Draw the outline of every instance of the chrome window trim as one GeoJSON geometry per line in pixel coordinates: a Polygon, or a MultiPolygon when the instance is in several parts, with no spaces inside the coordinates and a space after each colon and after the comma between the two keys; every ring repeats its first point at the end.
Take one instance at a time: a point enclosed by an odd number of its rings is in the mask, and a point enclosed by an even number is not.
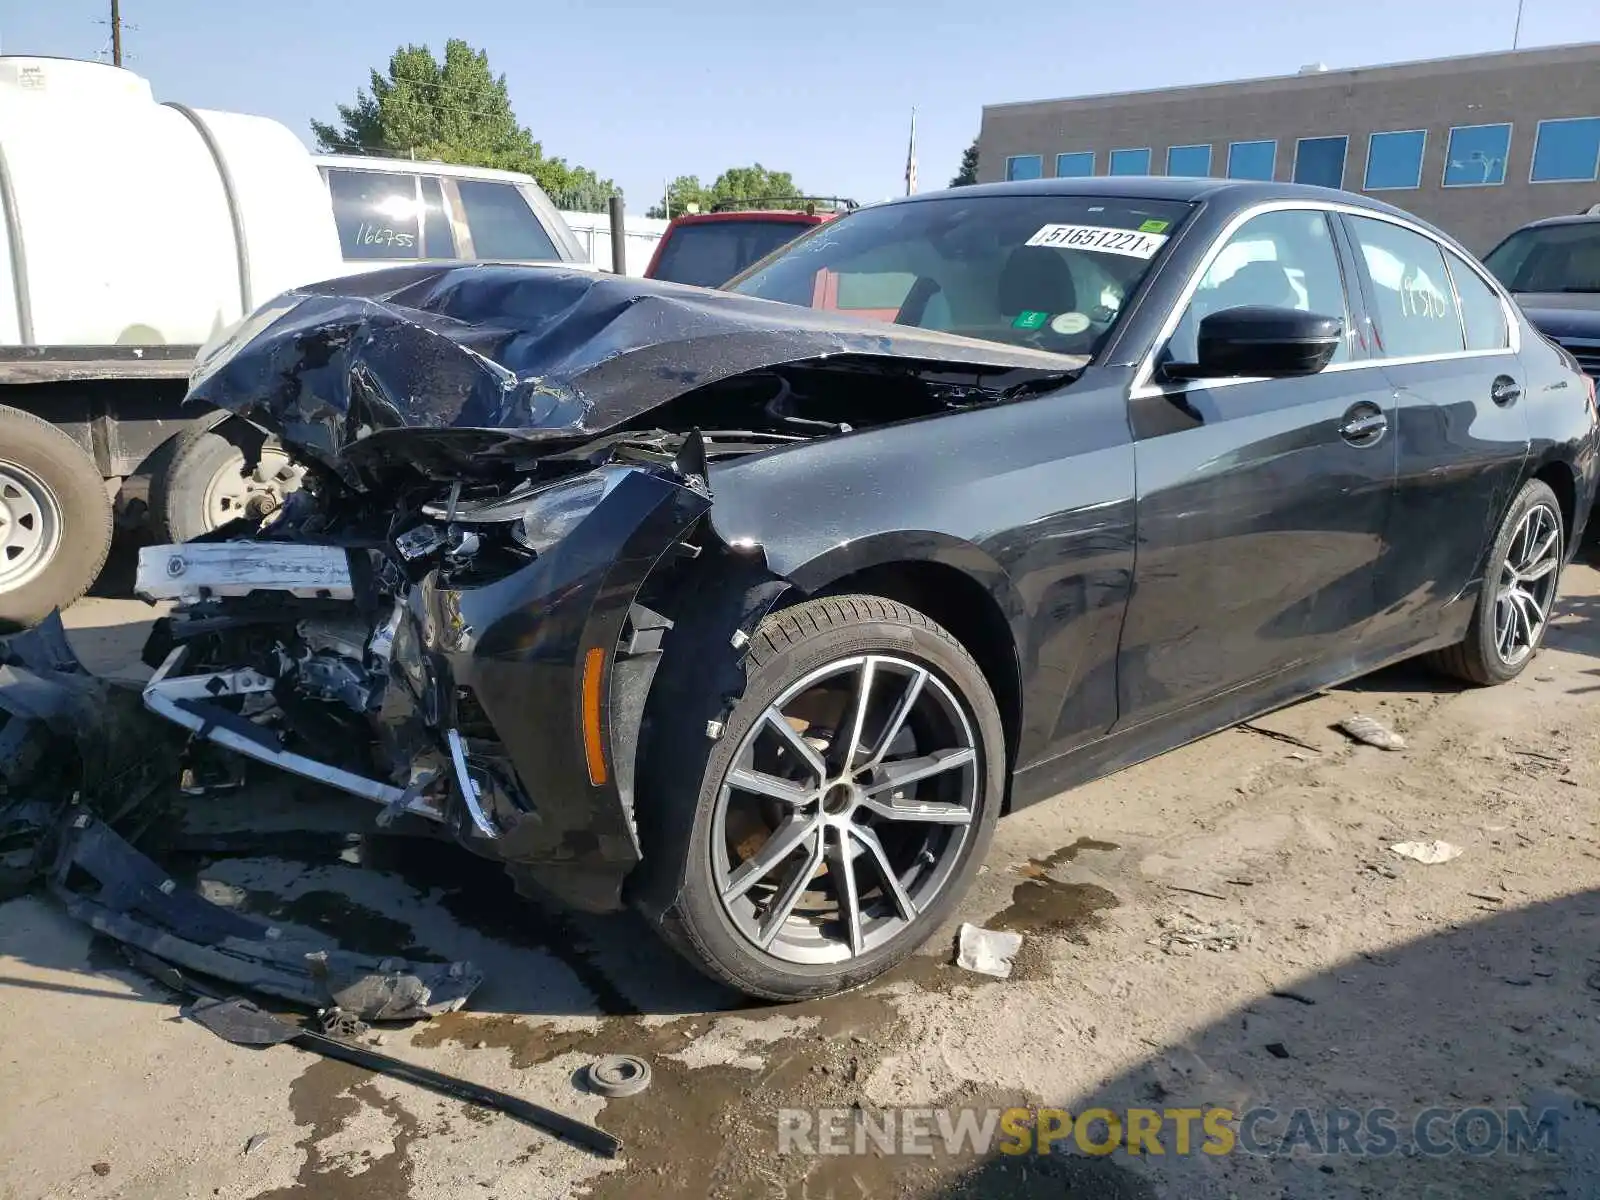
{"type": "Polygon", "coordinates": [[[1375,131],[1369,134],[1366,160],[1363,167],[1362,180],[1362,191],[1371,192],[1420,189],[1429,139],[1429,130],[1425,128],[1417,129],[1387,130],[1375,131]],[[1416,176],[1416,182],[1409,185],[1399,185],[1371,186],[1368,182],[1371,169],[1373,139],[1379,136],[1414,134],[1422,134],[1422,144],[1418,154],[1416,176]]]}
{"type": "Polygon", "coordinates": [[[1275,181],[1278,151],[1278,139],[1251,139],[1229,142],[1225,163],[1226,178],[1231,179],[1242,179],[1248,182],[1268,182],[1275,181]],[[1268,176],[1261,180],[1256,177],[1240,177],[1232,175],[1233,161],[1232,163],[1234,149],[1241,146],[1254,146],[1268,143],[1273,149],[1272,163],[1268,176]]]}
{"type": "Polygon", "coordinates": [[[1107,177],[1112,177],[1116,175],[1114,168],[1115,157],[1119,154],[1142,154],[1146,156],[1145,167],[1144,171],[1129,173],[1134,176],[1150,174],[1150,169],[1153,164],[1153,147],[1124,147],[1108,151],[1107,168],[1107,177]]]}
{"type": "MultiPolygon", "coordinates": [[[[1138,364],[1129,393],[1129,400],[1181,394],[1199,385],[1209,389],[1242,383],[1263,382],[1265,377],[1240,377],[1215,380],[1157,383],[1154,379],[1156,357],[1171,337],[1206,273],[1234,235],[1246,222],[1266,213],[1281,211],[1316,211],[1365,217],[1389,223],[1424,237],[1437,246],[1443,254],[1453,254],[1468,264],[1499,298],[1506,317],[1510,340],[1508,348],[1365,359],[1330,365],[1322,373],[1519,353],[1521,346],[1521,327],[1515,307],[1504,288],[1485,270],[1465,258],[1425,228],[1401,217],[1351,204],[1313,200],[1278,199],[1260,202],[1236,213],[1214,239],[1164,319],[1155,339],[1138,364]]],[[[1465,326],[1460,317],[1458,299],[1458,318],[1461,322],[1465,345],[1465,326]]]]}
{"type": "Polygon", "coordinates": [[[1498,121],[1459,126],[1450,126],[1446,132],[1446,144],[1443,168],[1441,172],[1440,183],[1441,188],[1475,188],[1504,186],[1509,176],[1510,154],[1514,144],[1515,126],[1511,121],[1498,121]],[[1453,184],[1446,182],[1451,163],[1450,145],[1453,134],[1459,130],[1491,129],[1506,129],[1505,166],[1501,179],[1495,182],[1459,183],[1453,184]]]}
{"type": "MultiPolygon", "coordinates": [[[[1174,178],[1172,168],[1172,156],[1174,151],[1195,150],[1204,149],[1207,154],[1206,171],[1195,178],[1208,178],[1215,156],[1213,143],[1189,143],[1191,144],[1174,145],[1167,148],[1165,161],[1166,175],[1174,178]]],[[[1191,176],[1180,176],[1186,178],[1191,176]]]]}
{"type": "Polygon", "coordinates": [[[1581,184],[1595,182],[1600,179],[1600,151],[1597,155],[1595,173],[1586,179],[1576,178],[1550,179],[1540,180],[1533,177],[1537,160],[1539,143],[1545,125],[1587,121],[1600,121],[1600,116],[1572,116],[1570,117],[1541,119],[1536,122],[1535,139],[1530,158],[1528,183],[1541,185],[1558,184],[1581,184]]]}
{"type": "MultiPolygon", "coordinates": [[[[1342,191],[1349,164],[1349,135],[1345,135],[1313,135],[1296,138],[1290,177],[1291,181],[1297,182],[1298,164],[1301,145],[1308,141],[1329,142],[1338,141],[1343,143],[1343,149],[1339,182],[1334,186],[1342,191]]],[[[1326,185],[1310,185],[1314,186],[1328,186],[1326,185]]]]}
{"type": "Polygon", "coordinates": [[[1079,151],[1057,152],[1054,159],[1055,178],[1083,178],[1095,176],[1098,160],[1097,152],[1093,150],[1081,150],[1079,151]],[[1060,172],[1061,160],[1066,157],[1082,157],[1087,155],[1089,162],[1089,171],[1087,176],[1062,176],[1060,172]]]}

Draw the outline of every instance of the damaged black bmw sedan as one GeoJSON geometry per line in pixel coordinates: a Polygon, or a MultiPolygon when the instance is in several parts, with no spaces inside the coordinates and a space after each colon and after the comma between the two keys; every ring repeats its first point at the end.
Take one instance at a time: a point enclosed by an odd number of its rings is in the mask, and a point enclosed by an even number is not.
{"type": "Polygon", "coordinates": [[[1455,241],[1395,209],[1343,193],[1280,184],[1116,178],[973,187],[866,208],[819,227],[716,292],[544,266],[405,267],[287,293],[202,357],[191,393],[284,444],[307,469],[307,486],[279,511],[141,555],[140,593],[178,603],[150,638],[148,706],[214,743],[378,802],[382,819],[431,820],[533,889],[591,911],[637,906],[692,962],[747,994],[792,999],[859,985],[906,956],[953,914],[1001,814],[1386,663],[1418,654],[1476,684],[1513,679],[1537,650],[1596,488],[1595,385],[1527,323],[1499,286],[1455,241]]]}

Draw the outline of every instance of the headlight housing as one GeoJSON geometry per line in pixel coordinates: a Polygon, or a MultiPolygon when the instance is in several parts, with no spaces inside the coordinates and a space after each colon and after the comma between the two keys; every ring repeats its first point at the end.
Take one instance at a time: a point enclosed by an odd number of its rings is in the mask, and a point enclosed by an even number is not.
{"type": "Polygon", "coordinates": [[[627,468],[605,468],[551,486],[534,494],[519,516],[512,522],[509,533],[513,541],[536,554],[542,553],[575,530],[628,474],[627,468]]]}
{"type": "MultiPolygon", "coordinates": [[[[464,526],[505,525],[511,541],[536,554],[543,553],[556,543],[571,534],[626,476],[632,468],[606,467],[526,490],[520,490],[488,502],[458,506],[452,517],[453,523],[464,526]]],[[[445,507],[435,504],[423,509],[427,515],[437,518],[446,517],[445,507]]]]}

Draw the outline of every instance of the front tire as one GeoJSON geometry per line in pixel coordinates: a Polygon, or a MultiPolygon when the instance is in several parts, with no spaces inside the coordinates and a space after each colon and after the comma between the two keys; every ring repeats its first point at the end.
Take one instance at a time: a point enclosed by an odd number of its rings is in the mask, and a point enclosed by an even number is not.
{"type": "Polygon", "coordinates": [[[1533,479],[1523,486],[1507,512],[1490,553],[1480,591],[1467,634],[1463,641],[1432,656],[1432,663],[1445,673],[1474,684],[1491,685],[1506,682],[1520,675],[1542,644],[1558,589],[1566,542],[1560,505],[1553,491],[1541,480],[1533,479]]]}
{"type": "MultiPolygon", "coordinates": [[[[713,742],[694,703],[663,704],[640,782],[641,828],[649,890],[668,899],[656,909],[666,938],[707,974],[749,995],[794,1001],[859,986],[906,958],[947,920],[985,856],[1003,794],[1006,749],[998,709],[979,667],[953,636],[915,610],[880,598],[858,595],[815,599],[770,615],[760,625],[746,650],[745,685],[713,742]]],[[[666,695],[690,693],[700,648],[683,648],[661,668],[688,676],[663,680],[666,695]]]]}
{"type": "Polygon", "coordinates": [[[112,543],[112,505],[102,477],[92,458],[67,434],[28,413],[0,406],[0,632],[35,625],[54,609],[68,607],[88,590],[104,565],[112,543]]]}

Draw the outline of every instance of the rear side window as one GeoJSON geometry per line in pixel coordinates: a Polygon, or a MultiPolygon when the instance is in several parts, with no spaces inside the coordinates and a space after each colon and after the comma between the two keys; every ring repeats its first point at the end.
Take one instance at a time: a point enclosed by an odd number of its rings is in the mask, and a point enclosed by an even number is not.
{"type": "Polygon", "coordinates": [[[327,179],[344,259],[414,259],[420,257],[420,235],[415,177],[383,172],[329,169],[327,179]]]}
{"type": "Polygon", "coordinates": [[[561,259],[558,251],[520,191],[512,184],[481,180],[459,179],[457,186],[477,259],[547,261],[561,259]]]}
{"type": "Polygon", "coordinates": [[[1375,314],[1383,357],[1429,356],[1464,350],[1463,332],[1442,250],[1432,239],[1388,222],[1365,217],[1347,217],[1362,254],[1373,291],[1375,314]]]}
{"type": "Polygon", "coordinates": [[[686,223],[670,230],[652,276],[665,281],[707,287],[718,287],[806,231],[810,224],[787,221],[737,219],[686,223]]]}
{"type": "Polygon", "coordinates": [[[1477,272],[1458,256],[1451,252],[1447,258],[1460,305],[1467,350],[1496,350],[1510,348],[1509,330],[1504,309],[1499,296],[1483,280],[1477,272]]]}

